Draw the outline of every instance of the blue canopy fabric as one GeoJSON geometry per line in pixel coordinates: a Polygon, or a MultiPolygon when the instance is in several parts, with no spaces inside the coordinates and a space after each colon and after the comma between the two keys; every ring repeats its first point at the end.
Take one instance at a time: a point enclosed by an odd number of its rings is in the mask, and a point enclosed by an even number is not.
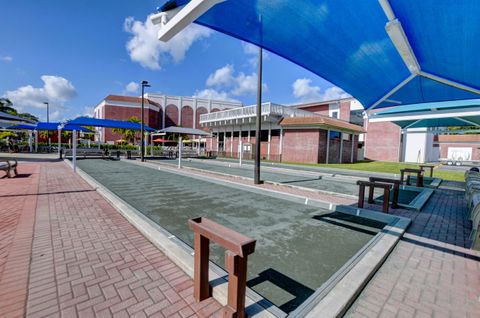
{"type": "MultiPolygon", "coordinates": [[[[35,130],[40,130],[57,131],[59,126],[62,124],[58,122],[40,122],[36,124],[35,130]]],[[[87,128],[72,124],[64,124],[62,128],[62,131],[74,131],[72,130],[87,132],[93,132],[93,131],[87,128]]]]}
{"type": "Polygon", "coordinates": [[[9,129],[20,130],[34,130],[36,129],[36,125],[19,124],[19,125],[10,126],[6,127],[9,129]]]}
{"type": "MultiPolygon", "coordinates": [[[[98,127],[113,128],[128,129],[137,130],[141,130],[141,126],[140,123],[125,121],[121,121],[105,119],[92,118],[88,117],[81,117],[68,121],[67,124],[71,125],[71,124],[75,125],[88,126],[98,127]]],[[[144,127],[145,131],[153,131],[155,130],[146,125],[144,127]]]]}
{"type": "MultiPolygon", "coordinates": [[[[480,94],[480,40],[480,1],[464,0],[451,1],[447,0],[366,0],[362,1],[342,0],[304,0],[300,1],[282,0],[229,0],[217,4],[197,19],[196,23],[262,47],[303,67],[343,89],[361,102],[365,108],[394,106],[415,103],[478,98],[480,94]],[[408,64],[404,54],[397,50],[398,42],[386,30],[387,23],[393,25],[399,21],[405,37],[418,66],[413,70],[408,64]]],[[[182,5],[189,1],[176,1],[175,5],[182,5]]],[[[163,10],[171,8],[166,5],[163,10]]]]}
{"type": "Polygon", "coordinates": [[[370,115],[370,122],[381,121],[389,121],[394,123],[403,128],[449,127],[456,126],[480,126],[480,98],[473,100],[466,100],[424,103],[398,106],[383,110],[370,115]]]}

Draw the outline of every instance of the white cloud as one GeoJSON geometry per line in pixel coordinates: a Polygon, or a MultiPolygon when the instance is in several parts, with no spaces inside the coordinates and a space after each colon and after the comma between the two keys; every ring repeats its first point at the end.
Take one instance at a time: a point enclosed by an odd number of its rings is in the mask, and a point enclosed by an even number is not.
{"type": "Polygon", "coordinates": [[[341,89],[335,86],[329,87],[322,93],[320,87],[311,85],[311,79],[301,78],[296,80],[292,85],[293,91],[293,95],[298,99],[303,102],[330,100],[348,97],[350,96],[341,89]]]}
{"type": "Polygon", "coordinates": [[[34,87],[30,85],[20,87],[17,89],[12,91],[8,91],[2,96],[10,99],[14,104],[14,105],[20,109],[27,107],[45,108],[44,102],[49,102],[51,107],[59,107],[63,106],[64,102],[69,100],[76,96],[77,94],[76,90],[72,83],[63,77],[47,75],[44,75],[40,77],[44,83],[43,87],[34,87]]]}
{"type": "MultiPolygon", "coordinates": [[[[258,46],[255,45],[247,42],[242,41],[241,44],[244,52],[248,57],[249,55],[248,62],[252,67],[256,67],[258,63],[258,58],[259,50],[258,46]]],[[[263,49],[262,56],[262,57],[264,61],[269,59],[269,53],[264,50],[263,49]]]]}
{"type": "Polygon", "coordinates": [[[253,44],[247,42],[241,41],[244,53],[248,55],[257,55],[259,50],[257,46],[253,44]]]}
{"type": "Polygon", "coordinates": [[[14,60],[13,59],[11,56],[0,56],[0,61],[6,62],[10,62],[14,60]]]}
{"type": "Polygon", "coordinates": [[[231,98],[227,92],[223,91],[218,91],[212,88],[209,88],[202,90],[195,93],[193,97],[208,99],[226,101],[231,101],[238,102],[238,100],[231,98]]]}
{"type": "Polygon", "coordinates": [[[61,112],[59,110],[55,110],[57,111],[51,112],[49,114],[49,120],[51,121],[55,121],[53,122],[58,121],[65,119],[60,117],[63,117],[61,116],[61,112]]]}
{"type": "Polygon", "coordinates": [[[132,17],[127,17],[124,22],[124,30],[132,35],[126,45],[126,47],[132,61],[137,62],[144,67],[149,69],[156,70],[160,69],[165,59],[172,58],[174,62],[178,62],[184,59],[186,53],[193,43],[198,40],[209,37],[213,32],[209,29],[195,24],[191,24],[166,43],[158,40],[157,35],[160,26],[154,25],[150,20],[150,16],[148,16],[145,22],[137,21],[132,17]]]}
{"type": "Polygon", "coordinates": [[[88,106],[84,107],[83,115],[81,116],[84,116],[93,117],[94,113],[94,111],[95,107],[91,107],[88,106]]]}
{"type": "Polygon", "coordinates": [[[139,88],[139,84],[135,82],[132,81],[126,85],[125,90],[128,93],[134,93],[138,92],[139,88]]]}
{"type": "Polygon", "coordinates": [[[207,87],[208,86],[231,86],[235,81],[234,76],[233,78],[234,69],[232,65],[228,64],[223,67],[216,70],[214,73],[210,74],[206,82],[207,87]]]}
{"type": "MultiPolygon", "coordinates": [[[[214,91],[218,93],[221,92],[220,96],[225,96],[229,99],[231,95],[237,96],[254,95],[257,90],[257,74],[252,72],[249,76],[241,72],[236,74],[233,65],[227,64],[210,74],[206,82],[206,86],[212,88],[204,91],[214,91]]],[[[263,83],[263,89],[267,91],[267,85],[263,83]]]]}

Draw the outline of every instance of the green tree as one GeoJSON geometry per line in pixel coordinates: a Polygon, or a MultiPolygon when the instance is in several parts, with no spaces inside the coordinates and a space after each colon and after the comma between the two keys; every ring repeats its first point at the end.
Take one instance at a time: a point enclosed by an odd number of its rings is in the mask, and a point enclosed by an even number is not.
{"type": "MultiPolygon", "coordinates": [[[[123,139],[129,142],[130,143],[134,143],[136,142],[137,132],[136,130],[130,129],[116,128],[112,128],[112,132],[121,134],[123,139]]],[[[140,120],[135,116],[133,116],[128,119],[129,123],[130,122],[140,123],[140,120]]]]}
{"type": "Polygon", "coordinates": [[[17,111],[13,108],[13,103],[7,98],[2,98],[4,97],[0,98],[0,111],[11,114],[12,115],[17,115],[17,111]]]}

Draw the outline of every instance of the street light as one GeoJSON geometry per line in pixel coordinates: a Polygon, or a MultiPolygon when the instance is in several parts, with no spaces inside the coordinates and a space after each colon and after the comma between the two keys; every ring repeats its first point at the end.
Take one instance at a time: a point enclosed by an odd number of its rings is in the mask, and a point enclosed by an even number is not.
{"type": "Polygon", "coordinates": [[[142,88],[141,103],[141,162],[145,162],[144,152],[145,148],[144,125],[144,91],[145,87],[150,87],[148,81],[143,80],[141,83],[142,88]]]}

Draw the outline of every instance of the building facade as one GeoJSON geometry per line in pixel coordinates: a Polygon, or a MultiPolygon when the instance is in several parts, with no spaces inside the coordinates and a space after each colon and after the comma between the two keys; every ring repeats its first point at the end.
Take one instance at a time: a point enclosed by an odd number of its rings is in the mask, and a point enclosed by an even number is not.
{"type": "MultiPolygon", "coordinates": [[[[194,98],[192,97],[173,96],[157,94],[145,94],[144,103],[144,112],[145,124],[155,129],[160,129],[172,126],[180,126],[188,128],[200,128],[199,117],[203,114],[229,109],[241,107],[241,103],[194,98]]],[[[141,118],[141,97],[137,97],[114,95],[109,95],[96,106],[94,110],[94,118],[109,119],[126,121],[133,117],[141,118]]],[[[107,128],[97,128],[97,140],[101,142],[112,143],[123,138],[120,134],[112,132],[112,130],[107,128]]]]}
{"type": "Polygon", "coordinates": [[[261,146],[261,158],[267,160],[289,162],[318,163],[331,163],[354,162],[358,160],[358,152],[359,136],[365,132],[361,126],[349,122],[351,110],[356,108],[351,104],[356,103],[352,98],[340,100],[287,106],[271,103],[263,103],[262,108],[262,131],[258,139],[255,134],[256,106],[250,106],[207,114],[200,116],[201,128],[208,129],[213,133],[213,137],[207,143],[207,150],[215,152],[222,156],[238,158],[241,144],[243,149],[242,154],[247,159],[254,156],[254,145],[260,138],[261,146]]]}

